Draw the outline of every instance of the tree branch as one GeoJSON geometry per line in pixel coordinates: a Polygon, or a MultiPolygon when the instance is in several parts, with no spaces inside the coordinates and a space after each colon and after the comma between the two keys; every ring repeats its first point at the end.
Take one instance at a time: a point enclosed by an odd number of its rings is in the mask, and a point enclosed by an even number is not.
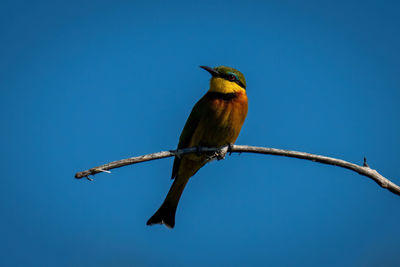
{"type": "Polygon", "coordinates": [[[124,159],[112,162],[80,172],[75,174],[75,178],[79,179],[84,177],[90,180],[93,180],[88,176],[103,172],[109,172],[109,170],[132,164],[159,159],[175,156],[179,157],[186,154],[197,153],[214,153],[209,157],[211,158],[223,159],[227,152],[232,153],[253,153],[283,156],[314,161],[324,164],[337,166],[354,171],[373,180],[380,186],[387,189],[396,195],[400,195],[400,187],[381,175],[375,170],[370,168],[366,162],[366,158],[362,166],[339,159],[313,154],[302,152],[279,149],[241,145],[232,145],[215,148],[201,147],[197,148],[195,147],[175,150],[165,151],[124,159]]]}

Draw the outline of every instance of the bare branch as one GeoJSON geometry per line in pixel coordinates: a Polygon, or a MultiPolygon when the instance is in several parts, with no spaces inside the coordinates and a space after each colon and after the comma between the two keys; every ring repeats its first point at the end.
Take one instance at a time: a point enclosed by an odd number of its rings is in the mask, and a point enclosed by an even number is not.
{"type": "Polygon", "coordinates": [[[75,174],[75,178],[79,179],[85,177],[90,180],[89,176],[102,172],[109,172],[109,170],[132,164],[159,159],[175,156],[179,156],[192,153],[213,153],[211,158],[223,159],[227,152],[232,153],[253,153],[273,155],[290,157],[294,158],[310,160],[315,162],[342,167],[356,172],[371,179],[383,188],[385,188],[395,194],[400,195],[400,187],[381,175],[375,170],[370,168],[367,163],[365,157],[362,166],[339,159],[313,154],[302,152],[279,149],[241,145],[233,145],[216,148],[201,147],[199,148],[194,147],[176,150],[164,151],[125,159],[112,162],[80,172],[75,174]]]}

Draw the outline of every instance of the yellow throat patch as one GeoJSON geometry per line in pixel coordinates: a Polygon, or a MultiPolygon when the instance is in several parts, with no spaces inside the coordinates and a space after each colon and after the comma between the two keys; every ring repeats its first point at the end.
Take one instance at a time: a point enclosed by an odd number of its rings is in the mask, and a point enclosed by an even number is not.
{"type": "Polygon", "coordinates": [[[228,93],[232,93],[245,92],[245,89],[244,89],[236,83],[227,80],[219,77],[212,77],[210,81],[210,87],[209,92],[228,93]]]}

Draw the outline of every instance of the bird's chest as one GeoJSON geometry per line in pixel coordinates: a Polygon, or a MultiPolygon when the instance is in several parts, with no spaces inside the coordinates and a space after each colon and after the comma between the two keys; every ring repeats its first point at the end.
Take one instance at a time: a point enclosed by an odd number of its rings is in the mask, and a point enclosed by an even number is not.
{"type": "Polygon", "coordinates": [[[200,125],[201,132],[199,132],[199,144],[207,146],[219,146],[235,142],[238,136],[247,114],[247,98],[238,97],[238,98],[228,100],[220,99],[212,99],[208,101],[208,109],[200,125]]]}
{"type": "Polygon", "coordinates": [[[215,126],[218,130],[222,130],[226,128],[236,128],[243,118],[243,105],[239,101],[235,100],[221,100],[217,99],[212,101],[210,107],[209,119],[209,123],[211,127],[215,126]]]}

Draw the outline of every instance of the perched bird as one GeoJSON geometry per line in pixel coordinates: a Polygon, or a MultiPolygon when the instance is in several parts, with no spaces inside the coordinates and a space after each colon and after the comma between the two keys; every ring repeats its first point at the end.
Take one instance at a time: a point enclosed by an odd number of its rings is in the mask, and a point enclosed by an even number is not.
{"type": "MultiPolygon", "coordinates": [[[[233,144],[236,140],[246,117],[248,109],[248,102],[246,92],[246,82],[243,74],[237,70],[226,66],[221,66],[213,68],[204,66],[199,66],[211,74],[210,87],[208,91],[194,106],[181,134],[178,145],[178,149],[193,147],[217,147],[229,144],[233,144]]],[[[172,179],[175,179],[164,201],[161,206],[153,216],[147,221],[147,225],[160,224],[165,224],[168,228],[173,228],[175,224],[175,215],[178,203],[184,189],[189,179],[203,166],[210,160],[209,156],[202,154],[188,154],[180,157],[175,157],[172,172],[172,179]]]]}

